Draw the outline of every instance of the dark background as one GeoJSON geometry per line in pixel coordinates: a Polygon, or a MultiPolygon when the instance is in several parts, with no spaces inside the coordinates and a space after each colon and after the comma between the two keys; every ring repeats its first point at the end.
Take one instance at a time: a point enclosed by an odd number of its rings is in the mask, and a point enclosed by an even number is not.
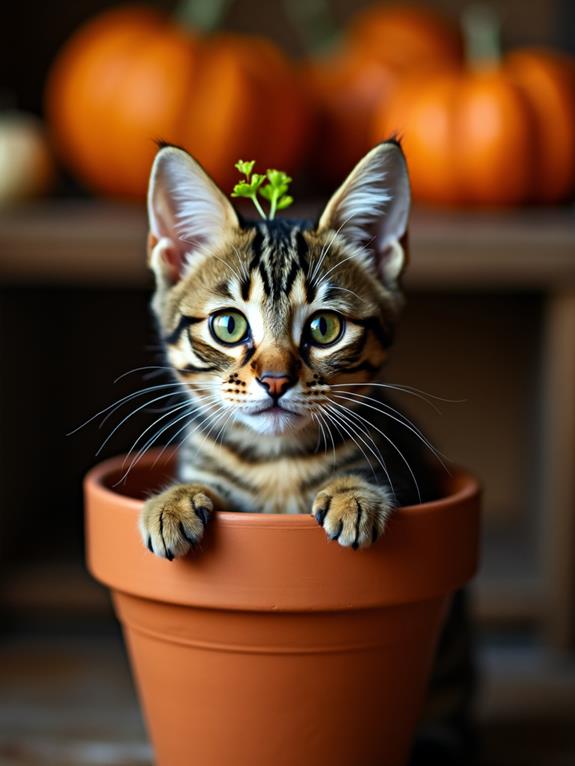
{"type": "MultiPolygon", "coordinates": [[[[121,428],[97,459],[96,451],[118,417],[99,430],[95,422],[71,436],[65,435],[102,408],[138,388],[162,381],[135,373],[114,384],[114,378],[132,369],[162,362],[148,305],[151,284],[57,285],[33,279],[0,286],[0,644],[0,689],[9,690],[0,713],[0,761],[3,765],[2,736],[39,731],[66,673],[83,674],[96,655],[82,643],[86,636],[111,637],[111,672],[102,699],[119,683],[118,719],[131,736],[142,737],[142,729],[132,725],[135,707],[107,594],[88,577],[84,565],[81,482],[84,474],[99,458],[125,451],[150,421],[150,413],[137,415],[121,428]],[[46,667],[61,662],[65,672],[46,677],[46,667]],[[39,646],[57,647],[53,654],[42,655],[39,646]],[[34,685],[36,677],[44,684],[42,694],[34,685]],[[21,711],[21,719],[12,718],[10,710],[21,711]],[[62,657],[77,657],[70,667],[62,657]],[[30,641],[36,666],[26,648],[30,641]]],[[[543,373],[540,366],[544,329],[543,293],[538,289],[425,290],[421,288],[412,291],[392,370],[393,378],[470,404],[463,409],[446,406],[443,417],[425,423],[438,446],[479,473],[486,483],[485,563],[476,598],[475,616],[485,678],[480,705],[487,750],[497,754],[488,764],[566,766],[574,757],[575,674],[572,645],[557,651],[545,630],[546,593],[540,582],[541,554],[537,536],[547,520],[535,504],[541,416],[536,400],[543,373]],[[475,354],[468,352],[471,337],[475,354]]],[[[52,3],[11,3],[2,9],[5,40],[0,49],[0,105],[42,113],[42,92],[46,73],[59,47],[80,22],[114,3],[94,0],[62,0],[52,3]]],[[[569,0],[500,0],[492,3],[501,17],[506,45],[546,44],[575,52],[575,4],[569,0]]],[[[231,30],[267,34],[295,55],[303,54],[303,42],[278,1],[240,0],[230,3],[224,26],[231,30]]],[[[73,716],[99,688],[87,682],[81,695],[66,697],[61,709],[70,713],[72,723],[62,728],[76,732],[73,716]]],[[[54,197],[89,201],[89,195],[63,171],[54,197]]],[[[369,1],[333,0],[334,17],[342,23],[369,1]]],[[[432,5],[456,17],[464,3],[437,0],[432,5]]],[[[6,763],[63,766],[64,760],[49,762],[40,754],[37,760],[11,760],[6,763]]],[[[141,253],[144,260],[143,207],[127,208],[129,217],[142,213],[141,253]]],[[[155,2],[156,7],[171,9],[175,3],[155,2]]],[[[414,407],[415,416],[429,417],[414,407]]]]}

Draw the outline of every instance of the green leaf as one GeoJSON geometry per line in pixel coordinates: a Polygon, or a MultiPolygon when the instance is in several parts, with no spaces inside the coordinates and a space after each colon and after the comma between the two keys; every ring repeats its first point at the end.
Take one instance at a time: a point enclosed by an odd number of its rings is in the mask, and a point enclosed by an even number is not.
{"type": "Polygon", "coordinates": [[[246,161],[240,160],[235,164],[235,168],[241,173],[245,175],[249,179],[256,161],[246,161]]]}
{"type": "Polygon", "coordinates": [[[282,210],[288,207],[292,204],[294,200],[292,196],[287,195],[280,198],[277,203],[277,208],[278,210],[282,210]]]}
{"type": "Polygon", "coordinates": [[[272,186],[269,183],[265,186],[264,186],[259,190],[260,196],[269,201],[271,200],[274,193],[272,186]]]}
{"type": "Polygon", "coordinates": [[[251,197],[253,194],[253,190],[251,185],[246,182],[238,182],[234,187],[231,196],[236,197],[251,197]]]}
{"type": "Polygon", "coordinates": [[[287,190],[287,187],[292,180],[285,172],[274,169],[268,169],[266,174],[272,187],[278,189],[284,186],[287,190]]]}
{"type": "Polygon", "coordinates": [[[265,176],[262,174],[257,174],[253,173],[250,183],[251,186],[254,191],[257,191],[265,179],[265,176]]]}
{"type": "Polygon", "coordinates": [[[274,169],[268,169],[265,174],[253,173],[255,161],[248,161],[240,160],[235,163],[235,168],[246,177],[234,186],[231,196],[251,199],[259,213],[265,219],[274,219],[276,211],[286,208],[293,203],[293,198],[286,193],[292,180],[285,172],[274,169]],[[267,216],[258,199],[258,194],[269,203],[269,211],[267,216]]]}

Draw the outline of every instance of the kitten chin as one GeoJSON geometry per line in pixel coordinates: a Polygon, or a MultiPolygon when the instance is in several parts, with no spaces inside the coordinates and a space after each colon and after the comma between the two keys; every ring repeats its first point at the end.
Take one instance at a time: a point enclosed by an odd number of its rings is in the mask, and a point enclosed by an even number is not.
{"type": "Polygon", "coordinates": [[[313,425],[311,418],[304,414],[295,413],[289,412],[277,407],[275,407],[269,410],[253,414],[249,414],[241,412],[238,413],[237,419],[255,433],[268,436],[278,436],[300,431],[313,425]]]}

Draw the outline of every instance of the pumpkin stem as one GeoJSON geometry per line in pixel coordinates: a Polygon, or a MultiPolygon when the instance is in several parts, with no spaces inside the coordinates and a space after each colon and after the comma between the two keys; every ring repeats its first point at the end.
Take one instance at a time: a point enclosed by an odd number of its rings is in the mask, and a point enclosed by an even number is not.
{"type": "Polygon", "coordinates": [[[302,39],[305,50],[310,56],[320,55],[331,51],[340,41],[342,37],[342,32],[334,18],[329,0],[283,0],[284,11],[291,21],[302,39]]]}
{"type": "Polygon", "coordinates": [[[181,0],[176,9],[173,15],[175,22],[183,27],[197,30],[204,33],[208,33],[213,31],[219,27],[223,19],[226,15],[232,0],[181,0]]]}
{"type": "Polygon", "coordinates": [[[473,5],[464,9],[462,16],[462,22],[467,61],[472,65],[498,64],[501,60],[502,55],[501,46],[501,25],[497,13],[487,5],[473,5]]]}

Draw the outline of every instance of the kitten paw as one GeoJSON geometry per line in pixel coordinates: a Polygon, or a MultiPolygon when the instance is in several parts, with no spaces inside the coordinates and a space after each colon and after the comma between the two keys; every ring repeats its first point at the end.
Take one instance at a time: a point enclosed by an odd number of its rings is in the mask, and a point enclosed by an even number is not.
{"type": "Polygon", "coordinates": [[[382,534],[391,511],[389,496],[384,488],[372,485],[360,478],[352,477],[337,478],[318,493],[312,507],[312,514],[331,540],[336,540],[340,545],[354,549],[367,547],[377,540],[382,534]]]}
{"type": "Polygon", "coordinates": [[[213,512],[215,497],[212,491],[200,485],[179,485],[147,500],[140,517],[140,530],[144,543],[151,552],[170,561],[185,554],[199,543],[203,536],[205,528],[213,512]]]}

